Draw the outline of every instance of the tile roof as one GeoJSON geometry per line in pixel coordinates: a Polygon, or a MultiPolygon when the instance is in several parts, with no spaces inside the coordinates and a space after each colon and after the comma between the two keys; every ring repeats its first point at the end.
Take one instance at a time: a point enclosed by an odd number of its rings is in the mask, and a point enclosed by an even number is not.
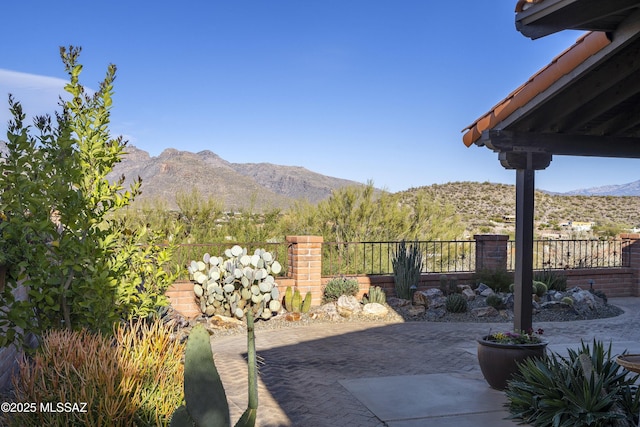
{"type": "MultiPolygon", "coordinates": [[[[567,49],[555,58],[545,67],[535,74],[526,82],[511,93],[488,112],[464,129],[463,141],[466,146],[470,146],[480,138],[483,131],[492,129],[503,120],[508,117],[519,108],[525,105],[535,97],[550,87],[559,79],[573,70],[587,59],[611,43],[604,32],[589,32],[579,38],[576,43],[567,49]]],[[[522,0],[517,4],[526,2],[522,0]]],[[[529,3],[536,0],[528,0],[529,3]]]]}
{"type": "Polygon", "coordinates": [[[518,1],[515,8],[515,13],[519,13],[527,9],[533,4],[540,3],[545,0],[518,0],[518,1]]]}

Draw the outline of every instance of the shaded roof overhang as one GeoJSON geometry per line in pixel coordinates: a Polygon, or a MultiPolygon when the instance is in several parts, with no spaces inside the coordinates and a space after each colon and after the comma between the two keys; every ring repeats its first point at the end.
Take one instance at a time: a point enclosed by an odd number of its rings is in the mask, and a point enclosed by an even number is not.
{"type": "Polygon", "coordinates": [[[516,8],[517,15],[515,21],[516,29],[528,38],[535,39],[546,36],[565,29],[591,31],[613,32],[632,12],[640,7],[639,0],[530,0],[519,2],[516,8]]]}
{"type": "MultiPolygon", "coordinates": [[[[474,144],[487,147],[501,154],[501,161],[508,156],[517,157],[514,153],[531,152],[542,158],[545,154],[640,158],[640,10],[628,11],[626,19],[620,21],[613,32],[590,32],[579,38],[575,44],[565,51],[489,111],[465,129],[463,140],[467,146],[474,144]]],[[[546,0],[541,3],[531,6],[528,11],[544,4],[562,3],[554,0],[546,0]]],[[[510,165],[503,161],[504,167],[519,168],[515,161],[510,165]]]]}

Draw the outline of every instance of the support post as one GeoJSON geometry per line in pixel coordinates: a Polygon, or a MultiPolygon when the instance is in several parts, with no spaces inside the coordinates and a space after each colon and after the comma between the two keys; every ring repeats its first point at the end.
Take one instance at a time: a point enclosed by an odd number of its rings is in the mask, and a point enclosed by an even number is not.
{"type": "Polygon", "coordinates": [[[532,291],[533,269],[533,231],[535,186],[534,185],[535,169],[516,169],[516,231],[515,270],[514,281],[515,285],[514,298],[514,329],[527,331],[532,328],[532,291]]]}

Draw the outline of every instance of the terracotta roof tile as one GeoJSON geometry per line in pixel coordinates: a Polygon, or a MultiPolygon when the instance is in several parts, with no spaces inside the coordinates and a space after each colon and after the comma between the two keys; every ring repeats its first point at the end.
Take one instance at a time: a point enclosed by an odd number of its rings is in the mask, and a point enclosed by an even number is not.
{"type": "Polygon", "coordinates": [[[517,4],[516,5],[515,12],[518,13],[522,12],[522,11],[527,9],[533,4],[540,3],[545,0],[518,0],[517,4]]]}
{"type": "Polygon", "coordinates": [[[536,96],[548,88],[559,79],[573,70],[588,58],[609,44],[610,42],[605,33],[599,32],[590,32],[579,38],[576,43],[552,60],[552,62],[535,74],[526,82],[511,93],[488,112],[464,129],[463,141],[467,147],[479,139],[483,131],[491,129],[519,108],[525,105],[536,96]]]}

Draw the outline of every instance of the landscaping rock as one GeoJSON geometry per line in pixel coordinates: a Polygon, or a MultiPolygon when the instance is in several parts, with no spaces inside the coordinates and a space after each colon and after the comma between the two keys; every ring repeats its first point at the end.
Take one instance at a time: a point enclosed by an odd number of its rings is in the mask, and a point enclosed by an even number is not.
{"type": "Polygon", "coordinates": [[[415,305],[417,306],[410,306],[407,310],[406,312],[408,316],[415,317],[423,315],[426,311],[427,311],[425,306],[419,305],[415,305]]]}
{"type": "Polygon", "coordinates": [[[413,304],[416,305],[421,306],[425,306],[425,308],[428,304],[428,300],[426,295],[426,291],[416,291],[413,297],[413,304]]]}
{"type": "Polygon", "coordinates": [[[243,321],[238,319],[221,315],[215,315],[207,319],[207,327],[214,329],[228,329],[233,328],[240,327],[244,325],[243,321]]]}
{"type": "Polygon", "coordinates": [[[592,310],[595,309],[597,303],[595,295],[590,292],[577,287],[574,287],[567,292],[568,296],[574,299],[574,308],[579,311],[582,311],[588,309],[592,310]]]}
{"type": "Polygon", "coordinates": [[[362,307],[360,303],[355,296],[349,296],[343,295],[338,298],[336,306],[337,311],[340,316],[347,318],[352,316],[352,315],[361,311],[362,307]]]}
{"type": "Polygon", "coordinates": [[[479,292],[479,295],[486,298],[487,297],[494,294],[495,292],[490,288],[488,287],[479,292]]]}
{"type": "Polygon", "coordinates": [[[490,287],[483,283],[479,283],[476,289],[476,292],[480,295],[485,296],[489,296],[487,295],[483,295],[483,292],[490,290],[492,294],[493,292],[493,291],[490,287]]]}
{"type": "Polygon", "coordinates": [[[336,304],[334,303],[328,303],[321,306],[314,310],[311,314],[313,318],[333,320],[336,320],[341,318],[337,311],[336,304]]]}
{"type": "Polygon", "coordinates": [[[541,309],[560,310],[564,310],[573,308],[570,305],[563,303],[559,301],[548,301],[541,304],[540,307],[541,309]]]}
{"type": "Polygon", "coordinates": [[[469,301],[474,300],[476,296],[476,293],[469,287],[465,288],[464,288],[461,293],[469,301]]]}
{"type": "Polygon", "coordinates": [[[382,317],[386,316],[388,312],[388,308],[381,304],[377,303],[369,303],[363,306],[363,313],[370,316],[381,317],[382,317]]]}
{"type": "Polygon", "coordinates": [[[404,307],[412,304],[410,300],[408,300],[395,297],[389,297],[391,298],[387,298],[387,304],[392,307],[404,307]]]}
{"type": "Polygon", "coordinates": [[[299,321],[301,320],[301,313],[297,312],[289,312],[291,313],[286,313],[285,318],[285,320],[292,322],[299,321]]]}
{"type": "Polygon", "coordinates": [[[499,315],[499,314],[498,310],[493,307],[489,306],[485,307],[476,308],[472,309],[471,312],[475,317],[482,317],[495,316],[499,315]]]}

